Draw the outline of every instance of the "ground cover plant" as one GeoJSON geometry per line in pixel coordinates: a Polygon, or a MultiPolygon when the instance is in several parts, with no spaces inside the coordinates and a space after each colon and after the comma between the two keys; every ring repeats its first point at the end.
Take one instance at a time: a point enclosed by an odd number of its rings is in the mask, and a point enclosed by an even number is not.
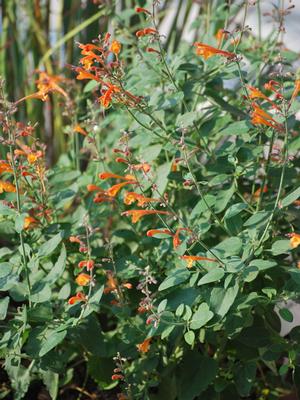
{"type": "MultiPolygon", "coordinates": [[[[264,39],[245,24],[247,13],[253,9],[261,19],[260,2],[203,1],[200,15],[193,22],[195,38],[192,44],[184,40],[175,25],[169,38],[160,33],[160,18],[165,11],[164,4],[150,2],[126,5],[121,13],[113,14],[110,5],[93,5],[98,18],[104,15],[109,29],[76,43],[75,57],[58,71],[51,50],[42,62],[38,58],[23,91],[12,89],[7,69],[1,82],[0,236],[1,399],[110,399],[127,400],[260,399],[297,398],[300,387],[300,328],[295,326],[286,336],[280,334],[282,321],[292,322],[294,317],[289,301],[297,301],[300,281],[299,249],[300,241],[299,133],[300,77],[296,68],[298,55],[283,46],[286,16],[292,11],[292,3],[283,1],[270,9],[275,30],[264,39]],[[47,137],[49,118],[52,113],[55,136],[47,137]],[[233,20],[240,13],[240,25],[233,20]]],[[[16,5],[12,2],[5,7],[11,7],[10,19],[16,5]]],[[[75,31],[67,38],[74,44],[75,31]]],[[[42,5],[35,1],[36,10],[42,5]]]]}

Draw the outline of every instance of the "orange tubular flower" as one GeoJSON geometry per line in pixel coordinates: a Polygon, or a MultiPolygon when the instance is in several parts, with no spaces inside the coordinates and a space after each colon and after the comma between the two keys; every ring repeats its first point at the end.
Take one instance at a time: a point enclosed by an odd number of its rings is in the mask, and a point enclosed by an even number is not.
{"type": "Polygon", "coordinates": [[[123,380],[124,378],[124,376],[120,374],[113,374],[111,378],[113,380],[123,380]]]}
{"type": "Polygon", "coordinates": [[[249,98],[252,99],[260,98],[265,100],[269,102],[274,108],[278,109],[278,106],[265,95],[258,89],[252,86],[248,85],[247,86],[248,90],[250,91],[249,98]]]}
{"type": "MultiPolygon", "coordinates": [[[[258,200],[259,196],[260,198],[261,192],[261,188],[260,188],[256,190],[253,195],[254,199],[258,200]]],[[[268,188],[267,185],[265,185],[262,190],[263,193],[267,193],[268,192],[268,188]]]]}
{"type": "Polygon", "coordinates": [[[139,352],[146,353],[149,351],[150,347],[150,343],[152,338],[151,337],[146,339],[143,342],[137,345],[137,348],[139,352]]]}
{"type": "Polygon", "coordinates": [[[80,244],[81,242],[80,238],[76,236],[70,236],[69,239],[70,242],[73,243],[78,243],[80,244]]]}
{"type": "Polygon", "coordinates": [[[100,82],[102,81],[96,76],[89,72],[88,72],[84,69],[80,67],[76,67],[75,69],[74,67],[75,72],[78,74],[76,78],[78,80],[86,80],[84,79],[94,80],[100,82]]]}
{"type": "Polygon", "coordinates": [[[119,179],[128,181],[131,180],[135,180],[134,176],[128,174],[124,176],[117,175],[109,172],[102,172],[104,173],[100,173],[98,176],[101,180],[105,180],[111,178],[115,179],[119,179]]]}
{"type": "Polygon", "coordinates": [[[172,232],[170,230],[166,229],[152,229],[147,231],[147,235],[148,237],[152,237],[157,234],[163,234],[168,235],[173,237],[174,236],[172,232]]]}
{"type": "Polygon", "coordinates": [[[34,218],[29,216],[24,218],[24,223],[23,227],[25,230],[31,228],[33,224],[34,225],[38,223],[38,221],[34,218]]]}
{"type": "Polygon", "coordinates": [[[113,40],[113,41],[110,47],[110,51],[116,55],[116,56],[120,53],[121,49],[121,44],[117,40],[113,40]]]}
{"type": "Polygon", "coordinates": [[[227,39],[228,35],[223,29],[219,29],[216,34],[215,36],[217,40],[218,44],[218,48],[219,48],[221,44],[223,39],[227,39]]]}
{"type": "Polygon", "coordinates": [[[154,210],[127,210],[129,211],[122,212],[121,215],[130,216],[132,217],[132,223],[137,223],[143,216],[148,215],[161,214],[167,215],[171,215],[171,213],[166,211],[154,210]]]}
{"type": "Polygon", "coordinates": [[[94,203],[100,203],[109,202],[111,203],[115,200],[113,199],[115,198],[104,195],[100,192],[98,193],[97,193],[93,200],[94,203]]]}
{"type": "Polygon", "coordinates": [[[252,114],[252,118],[251,121],[253,125],[264,125],[269,126],[273,128],[278,129],[280,128],[280,125],[273,119],[271,115],[270,115],[262,109],[255,103],[252,103],[253,110],[252,114]]]}
{"type": "Polygon", "coordinates": [[[83,292],[78,292],[77,294],[69,299],[68,302],[69,305],[72,305],[78,302],[85,301],[86,301],[86,297],[83,292]]]}
{"type": "Polygon", "coordinates": [[[201,256],[197,256],[183,255],[183,256],[179,257],[187,262],[187,268],[191,268],[192,267],[194,262],[197,261],[204,261],[217,262],[217,260],[201,256]]]}
{"type": "Polygon", "coordinates": [[[153,202],[157,202],[161,201],[159,199],[144,197],[143,195],[133,192],[127,192],[125,195],[124,200],[124,204],[129,205],[130,205],[136,201],[138,202],[137,205],[142,207],[143,206],[149,203],[153,202]]]}
{"type": "Polygon", "coordinates": [[[93,269],[94,268],[94,264],[95,264],[93,260],[86,260],[79,262],[78,265],[79,268],[83,268],[86,267],[88,271],[93,269]]]}
{"type": "Polygon", "coordinates": [[[104,93],[98,100],[104,108],[107,108],[111,104],[113,95],[120,92],[120,90],[117,86],[109,84],[105,84],[109,87],[108,88],[104,93]]]}
{"type": "Polygon", "coordinates": [[[90,275],[83,273],[79,274],[76,278],[76,283],[80,286],[85,286],[89,285],[90,281],[91,283],[91,279],[90,275]]]}
{"type": "Polygon", "coordinates": [[[137,182],[135,181],[127,181],[114,185],[105,192],[107,196],[111,197],[115,197],[120,190],[125,186],[129,184],[133,184],[137,182]]]}
{"type": "Polygon", "coordinates": [[[144,13],[150,15],[151,15],[151,12],[148,10],[144,8],[140,7],[136,7],[135,11],[138,13],[144,13]]]}
{"type": "Polygon", "coordinates": [[[90,192],[95,191],[104,192],[104,190],[98,186],[93,184],[88,184],[87,187],[87,191],[90,192]]]}
{"type": "Polygon", "coordinates": [[[6,192],[11,193],[16,192],[16,188],[13,184],[9,182],[3,181],[0,180],[0,193],[6,192]]]}
{"type": "Polygon", "coordinates": [[[192,231],[188,228],[178,228],[174,236],[173,237],[173,245],[174,249],[176,249],[181,245],[181,241],[179,236],[180,232],[185,231],[190,232],[192,231]]]}
{"type": "Polygon", "coordinates": [[[160,52],[157,50],[151,47],[147,47],[149,48],[146,48],[146,52],[151,53],[155,53],[160,55],[160,52]]]}
{"type": "Polygon", "coordinates": [[[43,153],[42,151],[38,151],[36,152],[31,152],[28,154],[27,155],[27,160],[29,164],[34,164],[38,159],[43,157],[43,153]]]}
{"type": "Polygon", "coordinates": [[[290,244],[293,249],[298,247],[300,244],[300,234],[295,233],[291,233],[290,235],[289,233],[290,239],[290,244]]]}
{"type": "Polygon", "coordinates": [[[146,173],[150,171],[151,167],[148,163],[139,163],[141,164],[132,165],[131,167],[132,169],[137,171],[141,170],[146,173]]]}
{"type": "Polygon", "coordinates": [[[113,291],[117,290],[118,284],[117,286],[117,281],[114,277],[113,273],[111,271],[107,271],[107,278],[106,287],[104,289],[104,293],[107,294],[113,291]]]}
{"type": "Polygon", "coordinates": [[[4,161],[0,161],[0,174],[3,173],[12,173],[13,171],[11,167],[8,163],[4,161]]]}
{"type": "Polygon", "coordinates": [[[75,133],[76,132],[79,133],[84,136],[86,136],[89,134],[78,124],[76,124],[73,129],[75,133]]]}
{"type": "Polygon", "coordinates": [[[292,101],[297,97],[300,90],[300,79],[297,79],[295,82],[294,90],[292,95],[291,100],[292,101]]]}
{"type": "Polygon", "coordinates": [[[152,28],[147,28],[140,30],[136,32],[136,36],[139,37],[137,38],[149,35],[153,35],[158,34],[158,31],[156,29],[152,28]]]}
{"type": "Polygon", "coordinates": [[[208,45],[200,42],[197,42],[193,44],[196,48],[196,54],[200,56],[203,56],[204,59],[207,59],[211,57],[216,55],[220,55],[225,57],[229,59],[231,59],[235,58],[235,54],[233,53],[221,50],[208,45]]]}
{"type": "Polygon", "coordinates": [[[47,73],[43,71],[39,73],[39,77],[37,81],[36,80],[38,91],[39,92],[34,93],[23,98],[17,101],[16,104],[20,102],[28,99],[33,98],[41,99],[42,101],[46,101],[48,98],[48,94],[54,92],[60,93],[62,95],[67,98],[68,98],[68,96],[66,92],[57,84],[65,79],[62,79],[64,78],[58,76],[52,75],[52,76],[47,74],[47,73]]]}

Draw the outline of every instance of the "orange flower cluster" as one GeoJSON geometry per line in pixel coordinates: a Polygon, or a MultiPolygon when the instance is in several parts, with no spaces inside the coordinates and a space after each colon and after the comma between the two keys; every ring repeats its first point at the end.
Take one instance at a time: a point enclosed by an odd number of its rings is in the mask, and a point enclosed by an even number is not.
{"type": "Polygon", "coordinates": [[[146,353],[148,352],[150,348],[150,344],[152,339],[152,337],[148,338],[146,338],[143,342],[137,345],[137,347],[138,351],[142,353],[146,353]]]}
{"type": "Polygon", "coordinates": [[[83,56],[80,60],[81,67],[75,67],[73,68],[77,74],[76,80],[93,80],[97,82],[101,85],[101,95],[98,99],[99,103],[105,108],[107,108],[111,105],[113,100],[119,103],[125,104],[128,106],[134,106],[135,104],[140,102],[140,98],[133,95],[124,89],[117,77],[123,77],[122,69],[118,57],[121,51],[121,43],[116,40],[111,40],[111,35],[107,33],[103,39],[99,41],[98,45],[89,43],[87,44],[78,43],[81,50],[81,55],[83,56]],[[112,53],[115,57],[115,61],[111,61],[111,57],[112,53]]]}
{"type": "Polygon", "coordinates": [[[133,204],[136,200],[138,206],[142,207],[150,203],[154,202],[158,202],[161,200],[159,199],[144,197],[143,195],[133,192],[126,192],[125,196],[124,197],[124,204],[129,205],[133,204]]]}
{"type": "Polygon", "coordinates": [[[237,57],[234,53],[218,49],[208,45],[201,42],[195,42],[194,45],[196,48],[196,53],[198,56],[202,56],[205,60],[213,56],[218,55],[219,55],[231,60],[237,57]]]}
{"type": "Polygon", "coordinates": [[[114,185],[109,188],[110,189],[105,190],[96,185],[91,184],[87,185],[87,190],[90,192],[95,191],[97,192],[93,200],[95,203],[112,202],[121,189],[126,186],[130,184],[136,184],[136,180],[133,176],[128,174],[124,176],[117,175],[109,172],[104,172],[99,174],[99,178],[103,180],[110,179],[119,179],[124,181],[114,185]]]}
{"type": "Polygon", "coordinates": [[[248,85],[247,86],[247,87],[250,93],[249,94],[249,98],[251,99],[255,99],[259,98],[265,100],[271,104],[273,108],[279,110],[279,107],[268,97],[264,94],[258,89],[252,86],[248,85]]]}
{"type": "Polygon", "coordinates": [[[271,127],[278,130],[282,130],[282,126],[273,119],[273,117],[261,108],[259,107],[257,103],[253,102],[252,105],[253,110],[251,116],[251,121],[253,125],[262,125],[271,127]]]}
{"type": "Polygon", "coordinates": [[[300,234],[296,233],[291,233],[290,235],[289,233],[290,240],[290,244],[293,249],[298,247],[300,244],[300,234]]]}
{"type": "Polygon", "coordinates": [[[24,220],[23,228],[26,230],[31,228],[35,226],[35,225],[39,223],[38,222],[34,217],[28,216],[29,217],[25,217],[24,220]]]}
{"type": "Polygon", "coordinates": [[[16,192],[16,188],[12,183],[5,181],[0,180],[0,193],[6,192],[9,193],[16,192]]]}
{"type": "Polygon", "coordinates": [[[137,171],[141,171],[140,170],[146,173],[148,173],[149,172],[151,168],[149,164],[147,163],[131,164],[129,166],[129,161],[121,157],[117,157],[115,160],[116,162],[123,163],[127,164],[131,170],[137,171]]]}
{"type": "Polygon", "coordinates": [[[39,71],[39,77],[36,81],[38,91],[34,93],[24,97],[17,101],[16,104],[26,100],[34,98],[39,99],[43,101],[47,100],[49,94],[54,92],[58,93],[62,95],[66,98],[68,98],[67,93],[58,85],[66,80],[59,76],[54,75],[50,75],[43,71],[39,71]]]}
{"type": "Polygon", "coordinates": [[[150,215],[159,215],[157,214],[164,215],[172,215],[171,213],[167,211],[155,210],[129,210],[121,213],[121,215],[130,216],[132,217],[132,223],[137,223],[143,216],[150,215]]]}
{"type": "Polygon", "coordinates": [[[86,302],[87,299],[84,293],[82,292],[77,292],[75,296],[71,296],[73,297],[69,298],[68,303],[69,305],[73,305],[77,303],[78,302],[86,302]]]}
{"type": "Polygon", "coordinates": [[[141,30],[138,30],[136,33],[136,35],[138,38],[150,35],[156,35],[160,33],[155,29],[150,27],[147,28],[145,28],[141,30]]]}
{"type": "MultiPolygon", "coordinates": [[[[128,282],[123,283],[120,285],[119,285],[117,280],[112,271],[106,271],[107,281],[106,280],[106,285],[104,289],[103,293],[107,294],[112,292],[117,293],[119,288],[120,289],[124,288],[127,289],[132,289],[132,284],[128,282]]],[[[114,302],[114,304],[118,304],[118,302],[114,302]]]]}
{"type": "MultiPolygon", "coordinates": [[[[16,192],[16,190],[15,186],[11,183],[7,181],[0,180],[0,193],[7,192],[16,192]]],[[[13,171],[9,163],[3,160],[1,160],[0,163],[0,174],[7,173],[13,173],[13,171]]]]}

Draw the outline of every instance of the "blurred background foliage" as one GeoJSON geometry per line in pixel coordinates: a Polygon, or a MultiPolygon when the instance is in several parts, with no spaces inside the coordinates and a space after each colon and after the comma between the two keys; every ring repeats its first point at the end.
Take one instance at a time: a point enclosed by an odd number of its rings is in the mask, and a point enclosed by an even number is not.
{"type": "MultiPolygon", "coordinates": [[[[137,38],[128,36],[128,31],[133,33],[144,17],[134,13],[135,6],[144,6],[144,1],[124,0],[111,1],[90,0],[2,0],[0,8],[1,18],[0,75],[4,78],[9,101],[15,101],[35,91],[35,82],[38,70],[45,70],[48,74],[61,75],[74,79],[70,66],[78,64],[80,53],[76,42],[88,43],[102,33],[109,32],[128,45],[137,38]]],[[[215,34],[218,29],[233,23],[240,10],[244,5],[244,1],[224,0],[165,0],[160,2],[158,18],[158,26],[163,34],[166,49],[171,56],[183,40],[192,42],[215,34]],[[228,15],[232,15],[232,19],[228,22],[228,15]],[[231,6],[232,12],[227,12],[231,6]]],[[[16,116],[19,120],[30,121],[37,126],[36,134],[48,147],[48,160],[53,163],[66,148],[68,139],[64,132],[65,121],[61,111],[59,99],[51,96],[50,100],[44,103],[34,100],[27,101],[18,110],[16,116]]]]}

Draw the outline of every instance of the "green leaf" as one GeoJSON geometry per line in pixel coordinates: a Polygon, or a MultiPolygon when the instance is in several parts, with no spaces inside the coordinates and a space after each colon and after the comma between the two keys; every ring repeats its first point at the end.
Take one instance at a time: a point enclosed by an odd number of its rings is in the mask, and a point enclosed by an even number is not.
{"type": "Polygon", "coordinates": [[[254,280],[255,280],[259,273],[259,269],[255,266],[249,266],[243,270],[242,279],[246,282],[251,282],[254,280]]]}
{"type": "Polygon", "coordinates": [[[84,86],[83,93],[87,93],[93,91],[99,84],[99,82],[91,80],[92,81],[90,81],[84,86]]]}
{"type": "Polygon", "coordinates": [[[26,213],[22,213],[22,214],[16,216],[15,221],[15,229],[17,233],[20,233],[24,228],[24,221],[27,215],[26,213]]]}
{"type": "Polygon", "coordinates": [[[247,205],[244,203],[236,203],[238,204],[234,204],[227,209],[224,216],[224,220],[229,219],[237,215],[244,210],[247,209],[247,205]]]}
{"type": "Polygon", "coordinates": [[[262,211],[251,216],[243,225],[250,228],[259,227],[266,224],[270,215],[270,212],[266,212],[262,211]]]}
{"type": "Polygon", "coordinates": [[[0,263],[0,279],[7,276],[11,273],[12,269],[12,264],[8,262],[2,262],[4,263],[0,263]]]}
{"type": "Polygon", "coordinates": [[[224,240],[216,246],[215,245],[214,249],[219,251],[225,255],[238,255],[242,249],[243,243],[239,237],[231,237],[229,238],[224,240]]]}
{"type": "Polygon", "coordinates": [[[40,281],[35,284],[32,289],[31,297],[30,298],[33,303],[41,303],[49,301],[51,298],[51,288],[49,284],[44,281],[40,281]]]}
{"type": "Polygon", "coordinates": [[[38,252],[38,256],[42,258],[43,257],[49,256],[57,247],[61,242],[63,238],[63,232],[59,232],[59,233],[46,242],[41,245],[38,252]]]}
{"type": "Polygon", "coordinates": [[[157,189],[160,194],[163,194],[167,186],[168,182],[168,175],[169,175],[172,163],[171,162],[160,165],[156,170],[156,175],[157,177],[155,183],[157,185],[157,189]]]}
{"type": "Polygon", "coordinates": [[[198,283],[198,286],[214,282],[219,280],[222,279],[225,273],[223,269],[221,268],[215,268],[214,270],[210,271],[201,278],[198,283]]]}
{"type": "Polygon", "coordinates": [[[194,344],[195,338],[195,333],[193,331],[189,331],[184,334],[184,338],[187,344],[192,345],[194,344]]]}
{"type": "Polygon", "coordinates": [[[196,312],[194,313],[190,324],[190,328],[193,329],[199,329],[205,325],[208,321],[212,319],[214,314],[209,309],[209,305],[208,307],[207,303],[202,303],[198,308],[196,312]]]}
{"type": "Polygon", "coordinates": [[[263,270],[269,269],[274,267],[278,264],[274,261],[264,260],[258,259],[254,259],[256,260],[252,260],[249,265],[257,267],[260,271],[263,270]]]}
{"type": "Polygon", "coordinates": [[[15,215],[16,211],[5,204],[1,201],[0,202],[0,215],[5,216],[15,215]]]}
{"type": "Polygon", "coordinates": [[[52,400],[56,400],[57,399],[59,384],[59,374],[50,370],[46,370],[48,371],[42,371],[42,375],[43,381],[48,390],[50,396],[52,400]]]}
{"type": "Polygon", "coordinates": [[[102,286],[97,286],[95,287],[92,295],[88,302],[84,311],[82,315],[82,318],[86,318],[89,315],[94,311],[98,311],[99,309],[99,305],[104,289],[104,285],[100,285],[102,286]]]}
{"type": "Polygon", "coordinates": [[[281,317],[281,318],[290,323],[293,322],[293,315],[289,309],[285,308],[280,308],[279,310],[279,314],[281,317]]]}
{"type": "Polygon", "coordinates": [[[178,268],[170,273],[167,277],[160,285],[158,289],[160,291],[165,290],[169,288],[180,284],[184,282],[188,279],[190,275],[189,271],[185,268],[178,268]]]}
{"type": "Polygon", "coordinates": [[[206,195],[205,194],[204,199],[202,199],[196,204],[191,213],[190,218],[191,220],[205,212],[207,212],[208,209],[207,204],[210,208],[211,207],[215,204],[216,200],[216,197],[212,195],[206,195]]]}
{"type": "Polygon", "coordinates": [[[221,317],[224,317],[227,313],[234,302],[238,293],[239,289],[239,286],[237,282],[235,284],[225,289],[223,288],[214,288],[211,293],[210,300],[210,308],[217,314],[221,317]]]}
{"type": "Polygon", "coordinates": [[[45,278],[44,280],[48,283],[51,284],[55,283],[62,275],[64,271],[66,263],[66,250],[64,245],[63,245],[59,256],[57,261],[49,273],[45,278]]]}
{"type": "Polygon", "coordinates": [[[10,383],[14,392],[14,400],[19,400],[23,399],[28,390],[30,383],[30,372],[31,368],[27,367],[26,368],[19,363],[12,357],[7,357],[4,365],[10,381],[10,383]]]}
{"type": "Polygon", "coordinates": [[[216,200],[215,207],[215,212],[218,213],[222,212],[226,207],[228,203],[231,199],[235,191],[235,189],[233,185],[228,189],[226,190],[219,190],[218,193],[216,200]]]}
{"type": "Polygon", "coordinates": [[[6,317],[8,307],[9,303],[9,297],[7,296],[5,297],[0,299],[0,320],[4,320],[6,317]]]}
{"type": "Polygon", "coordinates": [[[225,129],[224,129],[219,132],[220,135],[224,136],[231,135],[229,136],[238,135],[242,135],[248,133],[252,126],[249,121],[240,121],[229,124],[225,129]]]}
{"type": "Polygon", "coordinates": [[[42,357],[58,345],[58,344],[62,342],[68,332],[65,330],[58,331],[54,330],[48,330],[46,334],[46,336],[42,342],[41,348],[40,348],[39,352],[39,356],[42,357]]]}
{"type": "Polygon", "coordinates": [[[251,389],[253,386],[255,382],[256,370],[256,363],[254,362],[248,362],[247,364],[241,367],[241,365],[238,370],[235,374],[235,382],[237,390],[240,396],[244,397],[249,396],[251,389]]]}
{"type": "Polygon", "coordinates": [[[188,352],[185,356],[178,368],[176,381],[177,385],[178,396],[178,400],[193,400],[197,397],[212,383],[216,376],[217,370],[217,363],[214,359],[207,357],[203,356],[197,352],[188,352]]]}
{"type": "Polygon", "coordinates": [[[162,148],[162,145],[158,144],[155,145],[147,146],[147,148],[141,152],[141,159],[147,162],[151,162],[154,160],[156,160],[160,153],[162,148]]]}
{"type": "Polygon", "coordinates": [[[290,250],[291,250],[290,240],[288,240],[282,239],[284,240],[279,240],[273,243],[271,250],[271,251],[274,256],[286,253],[290,250]]]}
{"type": "Polygon", "coordinates": [[[298,199],[299,199],[300,195],[300,187],[297,188],[297,189],[291,192],[285,197],[282,199],[281,204],[282,207],[285,207],[289,205],[298,199]]]}
{"type": "Polygon", "coordinates": [[[179,114],[176,120],[176,126],[180,128],[187,128],[188,126],[192,126],[195,121],[197,118],[197,112],[190,112],[183,114],[179,114]]]}

